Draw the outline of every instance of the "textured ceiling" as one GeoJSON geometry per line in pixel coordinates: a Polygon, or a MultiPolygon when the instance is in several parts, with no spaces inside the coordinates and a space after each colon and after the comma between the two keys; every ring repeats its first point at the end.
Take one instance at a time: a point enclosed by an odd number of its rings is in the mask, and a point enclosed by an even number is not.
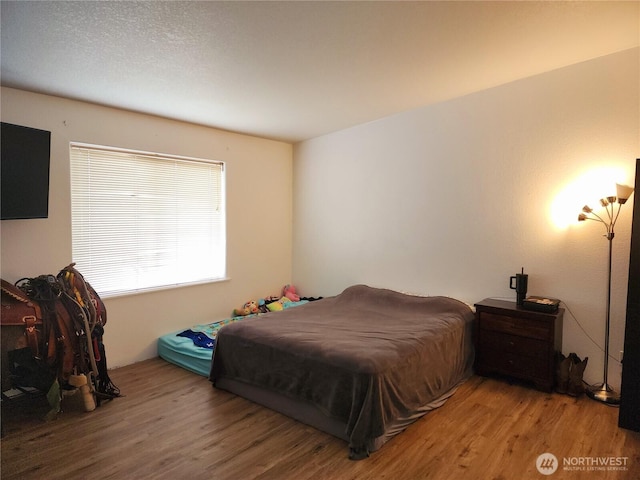
{"type": "Polygon", "coordinates": [[[1,1],[1,83],[5,86],[60,96],[291,142],[296,142],[414,108],[434,103],[640,45],[640,2],[243,2],[171,1],[131,2],[1,1]]]}

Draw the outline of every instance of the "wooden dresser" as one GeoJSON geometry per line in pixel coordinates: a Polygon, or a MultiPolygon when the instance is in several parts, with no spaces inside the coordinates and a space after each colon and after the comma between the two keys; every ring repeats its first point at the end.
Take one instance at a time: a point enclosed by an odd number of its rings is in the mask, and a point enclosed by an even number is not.
{"type": "Polygon", "coordinates": [[[555,385],[556,353],[562,350],[562,324],[564,309],[560,308],[556,313],[545,313],[523,309],[512,302],[490,299],[486,299],[474,305],[476,309],[475,342],[476,349],[475,364],[476,373],[483,376],[497,374],[516,378],[530,382],[540,390],[551,391],[555,385]]]}

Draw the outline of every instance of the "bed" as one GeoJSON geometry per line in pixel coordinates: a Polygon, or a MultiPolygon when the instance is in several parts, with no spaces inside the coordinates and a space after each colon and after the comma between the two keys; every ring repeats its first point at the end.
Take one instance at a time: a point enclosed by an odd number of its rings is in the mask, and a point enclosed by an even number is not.
{"type": "Polygon", "coordinates": [[[210,370],[213,350],[215,339],[207,336],[210,342],[210,346],[206,345],[206,341],[199,344],[192,337],[181,335],[186,331],[197,333],[203,333],[199,331],[199,325],[194,325],[188,329],[184,329],[164,335],[158,338],[157,348],[159,356],[169,362],[203,376],[208,376],[210,370]]]}
{"type": "Polygon", "coordinates": [[[474,313],[466,303],[447,297],[422,297],[355,284],[338,295],[275,314],[226,325],[218,333],[209,375],[214,387],[232,392],[338,437],[348,442],[350,459],[363,459],[427,412],[442,405],[472,373],[473,357],[472,329],[474,313]]]}
{"type": "MultiPolygon", "coordinates": [[[[244,316],[236,316],[204,324],[197,324],[185,329],[160,336],[157,345],[158,355],[167,361],[200,375],[207,377],[210,372],[213,351],[219,330],[225,325],[255,317],[262,317],[261,313],[244,316]]],[[[308,300],[290,301],[283,304],[283,309],[293,308],[306,304],[308,300]]]]}

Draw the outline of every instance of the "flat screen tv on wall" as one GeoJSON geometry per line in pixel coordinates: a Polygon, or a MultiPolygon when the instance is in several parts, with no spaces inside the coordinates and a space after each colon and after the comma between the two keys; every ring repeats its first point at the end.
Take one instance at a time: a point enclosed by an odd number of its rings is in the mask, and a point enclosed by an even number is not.
{"type": "Polygon", "coordinates": [[[17,219],[48,218],[50,143],[51,132],[43,130],[1,122],[0,127],[0,174],[1,190],[0,207],[2,220],[17,219]]]}

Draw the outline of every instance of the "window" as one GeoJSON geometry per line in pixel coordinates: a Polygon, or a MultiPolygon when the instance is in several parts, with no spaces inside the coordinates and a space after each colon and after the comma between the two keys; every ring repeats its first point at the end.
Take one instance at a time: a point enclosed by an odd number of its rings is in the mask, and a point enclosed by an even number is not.
{"type": "Polygon", "coordinates": [[[219,162],[72,143],[70,147],[72,227],[72,257],[78,268],[102,297],[179,285],[223,279],[226,273],[226,254],[224,164],[219,162]]]}

